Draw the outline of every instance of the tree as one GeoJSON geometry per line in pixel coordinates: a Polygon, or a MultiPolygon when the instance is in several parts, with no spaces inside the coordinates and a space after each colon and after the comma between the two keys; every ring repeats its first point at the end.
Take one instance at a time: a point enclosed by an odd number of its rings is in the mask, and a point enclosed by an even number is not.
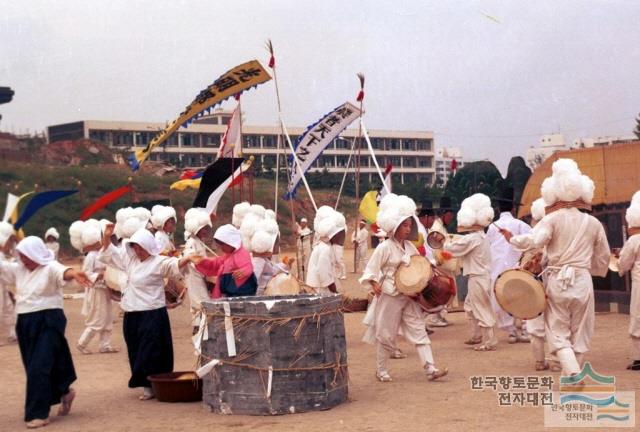
{"type": "Polygon", "coordinates": [[[532,173],[531,169],[527,167],[523,157],[516,156],[511,159],[508,167],[507,176],[505,180],[505,185],[514,189],[514,199],[519,203],[524,189],[532,173]]]}
{"type": "Polygon", "coordinates": [[[489,196],[498,196],[503,190],[504,181],[499,171],[492,162],[484,161],[466,163],[447,183],[445,190],[445,195],[451,196],[455,203],[459,206],[463,199],[475,193],[482,193],[489,196]]]}
{"type": "Polygon", "coordinates": [[[640,114],[638,114],[638,116],[636,118],[636,126],[633,132],[639,140],[640,138],[640,114]]]}

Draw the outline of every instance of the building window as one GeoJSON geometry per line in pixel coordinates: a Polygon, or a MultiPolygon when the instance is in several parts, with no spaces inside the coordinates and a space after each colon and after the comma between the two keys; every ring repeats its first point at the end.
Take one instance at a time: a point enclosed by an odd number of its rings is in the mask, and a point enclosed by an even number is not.
{"type": "Polygon", "coordinates": [[[113,145],[116,146],[132,146],[133,144],[133,140],[132,133],[128,132],[114,132],[113,135],[113,145]]]}
{"type": "Polygon", "coordinates": [[[385,150],[385,142],[383,138],[371,138],[371,142],[373,149],[378,150],[385,150]]]}
{"type": "Polygon", "coordinates": [[[189,147],[194,145],[193,135],[191,134],[181,134],[182,141],[182,145],[185,146],[189,147]]]}
{"type": "Polygon", "coordinates": [[[209,154],[207,155],[206,155],[204,159],[206,162],[206,164],[210,164],[213,163],[213,156],[209,154]]]}
{"type": "Polygon", "coordinates": [[[106,141],[106,133],[103,131],[97,131],[91,130],[89,133],[89,138],[94,141],[97,141],[105,143],[106,141]]]}
{"type": "Polygon", "coordinates": [[[418,139],[417,141],[416,139],[417,146],[417,150],[426,151],[431,151],[432,149],[432,142],[431,140],[423,139],[418,139]]]}
{"type": "Polygon", "coordinates": [[[276,148],[277,142],[277,136],[275,135],[267,135],[263,136],[263,147],[266,148],[276,148]]]}
{"type": "Polygon", "coordinates": [[[337,159],[337,167],[346,168],[348,161],[348,156],[337,156],[336,161],[337,159]]]}
{"type": "Polygon", "coordinates": [[[244,135],[243,138],[243,144],[245,148],[260,148],[260,136],[258,135],[244,135]]]}
{"type": "Polygon", "coordinates": [[[204,135],[203,136],[204,142],[204,146],[209,147],[218,147],[220,144],[221,137],[217,134],[206,134],[204,135]]]}
{"type": "Polygon", "coordinates": [[[350,149],[351,147],[351,141],[346,139],[337,139],[337,137],[334,141],[334,145],[336,149],[350,149]]]}
{"type": "Polygon", "coordinates": [[[415,149],[415,141],[412,139],[404,139],[402,142],[402,149],[408,151],[414,151],[415,149]]]}
{"type": "Polygon", "coordinates": [[[387,143],[388,145],[387,151],[388,150],[400,150],[400,140],[398,139],[393,139],[389,139],[387,143]]]}
{"type": "Polygon", "coordinates": [[[176,135],[171,135],[165,142],[167,147],[176,147],[178,146],[178,142],[177,137],[176,135]]]}
{"type": "Polygon", "coordinates": [[[393,167],[400,168],[401,166],[401,157],[394,156],[389,158],[388,157],[389,162],[393,167]]]}
{"type": "Polygon", "coordinates": [[[430,157],[419,157],[418,160],[418,166],[421,168],[432,168],[433,166],[433,159],[430,157]]]}
{"type": "Polygon", "coordinates": [[[328,167],[326,168],[334,167],[334,157],[332,156],[321,156],[322,162],[322,167],[328,167]]]}
{"type": "Polygon", "coordinates": [[[406,157],[404,158],[403,159],[403,167],[408,168],[415,168],[417,163],[415,157],[406,157]]]}

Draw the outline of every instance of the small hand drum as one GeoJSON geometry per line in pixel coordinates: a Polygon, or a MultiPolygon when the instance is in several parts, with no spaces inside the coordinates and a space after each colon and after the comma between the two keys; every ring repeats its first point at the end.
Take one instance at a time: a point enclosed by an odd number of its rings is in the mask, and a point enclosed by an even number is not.
{"type": "Polygon", "coordinates": [[[267,296],[296,295],[300,293],[300,286],[298,281],[291,274],[281,273],[273,277],[268,283],[263,294],[267,296]]]}
{"type": "Polygon", "coordinates": [[[433,276],[432,266],[427,259],[419,255],[411,256],[409,265],[400,264],[395,274],[395,281],[396,289],[402,294],[411,296],[420,293],[427,285],[433,276]]]}
{"type": "Polygon", "coordinates": [[[546,306],[546,295],[542,282],[535,277],[535,275],[525,270],[517,269],[512,269],[505,271],[499,275],[495,282],[494,288],[496,299],[501,308],[515,318],[526,319],[532,319],[543,313],[546,306]]]}

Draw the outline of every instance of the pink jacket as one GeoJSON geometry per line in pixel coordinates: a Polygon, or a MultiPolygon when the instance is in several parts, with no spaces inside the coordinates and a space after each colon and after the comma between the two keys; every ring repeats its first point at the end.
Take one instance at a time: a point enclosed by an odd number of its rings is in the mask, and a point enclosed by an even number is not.
{"type": "MultiPolygon", "coordinates": [[[[251,258],[249,254],[242,246],[232,253],[213,258],[205,258],[195,267],[199,272],[205,276],[215,276],[219,279],[224,274],[230,274],[239,270],[243,272],[245,276],[240,279],[236,279],[236,284],[239,286],[246,282],[253,273],[253,267],[251,258]]],[[[212,298],[222,298],[219,283],[216,283],[212,294],[212,298]]]]}

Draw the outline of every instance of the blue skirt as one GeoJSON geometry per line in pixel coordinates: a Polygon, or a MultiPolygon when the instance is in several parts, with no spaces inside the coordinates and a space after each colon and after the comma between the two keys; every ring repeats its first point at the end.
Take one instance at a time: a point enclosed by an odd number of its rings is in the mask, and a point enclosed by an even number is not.
{"type": "Polygon", "coordinates": [[[169,318],[166,307],[154,310],[130,312],[125,312],[123,322],[123,331],[127,349],[131,373],[131,377],[128,383],[129,388],[144,387],[152,387],[147,377],[156,374],[173,372],[173,354],[172,337],[169,318]]]}
{"type": "Polygon", "coordinates": [[[60,403],[61,397],[69,392],[69,387],[77,378],[68,344],[64,334],[67,320],[62,309],[49,309],[30,313],[18,314],[16,329],[20,351],[27,378],[27,383],[24,420],[27,422],[36,419],[48,419],[51,406],[60,403]]]}

